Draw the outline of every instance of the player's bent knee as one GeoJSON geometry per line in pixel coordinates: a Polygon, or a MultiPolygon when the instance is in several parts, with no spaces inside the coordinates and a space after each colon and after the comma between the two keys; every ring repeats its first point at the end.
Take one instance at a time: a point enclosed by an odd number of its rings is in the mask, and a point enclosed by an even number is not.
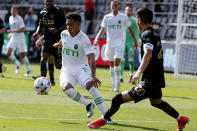
{"type": "Polygon", "coordinates": [[[63,91],[63,92],[71,88],[73,88],[71,84],[69,83],[65,84],[62,84],[60,85],[63,91]]]}
{"type": "Polygon", "coordinates": [[[112,102],[112,106],[117,107],[118,107],[122,104],[124,103],[122,96],[121,92],[120,94],[119,92],[117,95],[113,97],[112,102]]]}
{"type": "Polygon", "coordinates": [[[162,100],[160,104],[155,104],[151,103],[152,106],[160,109],[164,108],[167,104],[167,103],[163,101],[162,100]]]}
{"type": "Polygon", "coordinates": [[[40,63],[42,64],[46,64],[47,63],[47,59],[42,57],[40,63]]]}
{"type": "Polygon", "coordinates": [[[91,83],[92,82],[87,82],[86,87],[87,90],[89,91],[91,87],[93,87],[91,83]]]}
{"type": "Polygon", "coordinates": [[[62,65],[63,64],[55,63],[56,70],[57,69],[61,69],[62,65]]]}

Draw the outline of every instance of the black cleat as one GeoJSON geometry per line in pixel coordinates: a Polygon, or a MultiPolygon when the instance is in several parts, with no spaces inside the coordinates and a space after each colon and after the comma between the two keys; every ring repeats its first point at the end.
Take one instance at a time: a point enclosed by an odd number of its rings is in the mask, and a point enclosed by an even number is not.
{"type": "Polygon", "coordinates": [[[95,105],[92,103],[90,103],[90,104],[86,106],[87,113],[87,117],[90,118],[93,114],[93,110],[95,105]]]}
{"type": "Polygon", "coordinates": [[[33,79],[36,79],[41,76],[32,76],[33,79]]]}
{"type": "Polygon", "coordinates": [[[113,125],[114,124],[113,120],[109,119],[107,119],[107,124],[113,125]]]}
{"type": "Polygon", "coordinates": [[[53,80],[51,80],[51,86],[55,86],[55,81],[53,80]]]}
{"type": "Polygon", "coordinates": [[[120,82],[123,83],[124,81],[124,79],[122,78],[120,78],[120,82]]]}

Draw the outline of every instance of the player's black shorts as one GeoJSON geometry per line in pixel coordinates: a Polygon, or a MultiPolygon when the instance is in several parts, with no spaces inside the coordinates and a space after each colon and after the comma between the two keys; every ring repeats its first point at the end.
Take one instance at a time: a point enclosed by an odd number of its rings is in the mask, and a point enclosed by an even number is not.
{"type": "Polygon", "coordinates": [[[56,59],[61,58],[61,50],[57,48],[54,48],[53,45],[51,45],[43,44],[41,50],[41,52],[46,52],[54,56],[55,58],[56,59]]]}
{"type": "Polygon", "coordinates": [[[128,94],[134,99],[135,103],[136,103],[144,99],[149,98],[154,99],[158,99],[162,97],[162,92],[161,88],[163,87],[156,86],[159,84],[153,84],[149,82],[145,81],[142,81],[141,84],[132,88],[128,91],[128,94]]]}

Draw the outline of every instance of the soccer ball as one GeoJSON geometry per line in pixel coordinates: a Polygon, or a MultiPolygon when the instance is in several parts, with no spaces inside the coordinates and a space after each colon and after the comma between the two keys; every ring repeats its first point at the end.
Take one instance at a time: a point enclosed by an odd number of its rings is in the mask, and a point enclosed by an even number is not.
{"type": "Polygon", "coordinates": [[[51,84],[48,78],[46,77],[38,77],[34,82],[34,89],[37,93],[38,94],[43,95],[47,95],[49,90],[50,90],[51,86],[51,84]]]}

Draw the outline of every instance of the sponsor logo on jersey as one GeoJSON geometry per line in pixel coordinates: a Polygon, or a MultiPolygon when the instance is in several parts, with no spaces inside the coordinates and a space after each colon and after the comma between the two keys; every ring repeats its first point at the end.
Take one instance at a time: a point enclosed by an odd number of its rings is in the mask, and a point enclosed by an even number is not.
{"type": "Polygon", "coordinates": [[[78,49],[78,44],[75,44],[74,47],[74,49],[78,49]]]}
{"type": "Polygon", "coordinates": [[[64,48],[62,52],[62,53],[70,56],[74,56],[78,57],[79,56],[79,52],[77,51],[66,48],[64,48]]]}

